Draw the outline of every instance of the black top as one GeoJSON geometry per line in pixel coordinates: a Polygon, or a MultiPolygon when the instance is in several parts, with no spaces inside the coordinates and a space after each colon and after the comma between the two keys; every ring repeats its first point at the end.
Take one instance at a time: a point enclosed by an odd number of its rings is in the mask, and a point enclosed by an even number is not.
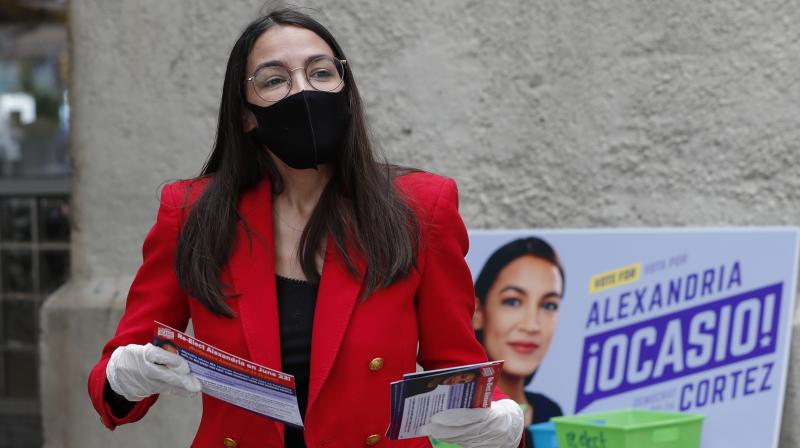
{"type": "MultiPolygon", "coordinates": [[[[306,281],[286,278],[276,275],[276,286],[279,317],[281,356],[282,371],[294,375],[301,416],[305,417],[308,400],[312,330],[317,293],[317,285],[306,281]]],[[[286,425],[285,432],[285,448],[305,448],[302,430],[286,425]]]]}
{"type": "MultiPolygon", "coordinates": [[[[527,400],[533,408],[533,418],[532,425],[535,424],[547,422],[553,417],[562,416],[563,414],[562,410],[559,405],[544,395],[536,393],[526,392],[524,392],[527,400]]],[[[532,431],[528,428],[525,432],[526,442],[525,446],[531,448],[535,447],[532,435],[532,431]]]]}
{"type": "Polygon", "coordinates": [[[104,401],[110,405],[111,413],[117,418],[123,418],[131,412],[136,403],[137,402],[130,402],[122,396],[113,391],[107,379],[104,386],[104,401]]]}

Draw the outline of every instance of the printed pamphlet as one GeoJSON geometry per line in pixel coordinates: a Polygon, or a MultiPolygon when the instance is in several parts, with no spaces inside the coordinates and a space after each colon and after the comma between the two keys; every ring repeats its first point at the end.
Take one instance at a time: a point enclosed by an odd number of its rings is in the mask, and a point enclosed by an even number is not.
{"type": "Polygon", "coordinates": [[[153,344],[179,355],[187,361],[191,371],[201,383],[203,393],[282,423],[302,428],[303,424],[298,405],[294,376],[262,366],[223,351],[163,324],[154,321],[154,335],[153,344]]]}
{"type": "Polygon", "coordinates": [[[402,380],[391,383],[391,420],[386,434],[389,439],[402,439],[427,436],[421,428],[430,422],[433,415],[444,410],[463,408],[485,408],[490,405],[493,392],[501,372],[503,361],[488,362],[442,369],[405,374],[402,380]]]}

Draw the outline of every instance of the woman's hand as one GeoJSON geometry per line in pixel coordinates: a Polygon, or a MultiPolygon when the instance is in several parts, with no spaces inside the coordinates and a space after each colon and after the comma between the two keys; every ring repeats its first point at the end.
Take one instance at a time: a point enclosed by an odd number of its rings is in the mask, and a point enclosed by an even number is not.
{"type": "Polygon", "coordinates": [[[129,401],[136,402],[154,394],[167,392],[183,396],[192,396],[201,390],[201,385],[198,379],[191,373],[187,362],[178,355],[149,343],[145,345],[132,344],[116,348],[112,354],[106,368],[106,374],[108,382],[112,390],[129,401]]]}
{"type": "Polygon", "coordinates": [[[522,410],[517,403],[510,399],[503,399],[491,403],[491,408],[471,409],[455,409],[439,412],[432,417],[431,423],[425,426],[422,430],[437,440],[458,444],[465,448],[513,448],[518,446],[523,435],[524,417],[522,410]]]}

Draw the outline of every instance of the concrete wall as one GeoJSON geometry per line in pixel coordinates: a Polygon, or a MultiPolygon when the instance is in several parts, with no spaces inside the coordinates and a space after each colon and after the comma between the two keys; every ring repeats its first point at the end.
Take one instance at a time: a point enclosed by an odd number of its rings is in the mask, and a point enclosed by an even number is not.
{"type": "MultiPolygon", "coordinates": [[[[800,179],[793,164],[800,135],[800,4],[795,2],[734,0],[620,1],[549,0],[500,2],[441,0],[395,2],[332,0],[306,2],[340,39],[364,97],[376,138],[390,160],[456,177],[461,189],[462,213],[469,227],[559,227],[763,224],[800,224],[800,179]]],[[[50,299],[43,310],[43,391],[46,446],[187,446],[197,421],[184,402],[160,403],[146,419],[150,422],[121,428],[113,435],[101,427],[85,396],[85,376],[119,319],[130,278],[140,262],[140,244],[155,215],[159,184],[197,173],[210,149],[227,54],[240,31],[262,6],[261,1],[241,0],[188,2],[71,0],[73,136],[74,281],[50,299]],[[157,425],[165,415],[171,423],[170,431],[157,425]]],[[[792,386],[785,414],[791,423],[800,413],[800,399],[792,386]]],[[[800,434],[786,425],[782,446],[800,446],[800,434]]]]}

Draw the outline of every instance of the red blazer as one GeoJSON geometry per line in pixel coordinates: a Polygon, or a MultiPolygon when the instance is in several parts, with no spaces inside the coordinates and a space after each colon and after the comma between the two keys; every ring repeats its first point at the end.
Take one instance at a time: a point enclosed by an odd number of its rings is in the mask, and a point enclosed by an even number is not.
{"type": "MultiPolygon", "coordinates": [[[[411,173],[397,179],[396,184],[420,220],[421,245],[417,269],[389,287],[372,293],[365,301],[358,300],[363,280],[350,274],[331,239],[328,243],[318,293],[313,327],[308,410],[305,417],[305,439],[308,447],[430,447],[426,437],[393,442],[383,437],[389,422],[390,383],[415,370],[417,362],[427,370],[485,361],[487,356],[474,335],[471,323],[474,307],[474,294],[470,272],[464,259],[468,246],[468,235],[457,210],[457,193],[455,181],[426,173],[411,173]],[[383,358],[383,367],[375,370],[369,367],[375,358],[383,358]]],[[[104,346],[99,363],[91,370],[87,386],[93,405],[108,428],[140,420],[157,399],[156,394],[139,402],[125,418],[115,418],[103,398],[106,365],[115,347],[128,344],[144,344],[151,341],[154,319],[184,331],[191,317],[196,338],[234,354],[275,369],[281,369],[279,329],[276,295],[270,184],[266,180],[240,197],[239,209],[253,232],[252,245],[241,222],[235,248],[221,278],[240,296],[226,300],[238,317],[220,318],[186,295],[178,285],[174,264],[176,244],[184,210],[181,206],[188,187],[190,202],[200,194],[208,180],[196,182],[182,181],[164,187],[156,221],[143,243],[143,262],[131,286],[125,310],[114,337],[104,346]]],[[[283,425],[203,394],[203,414],[192,447],[283,447],[283,425]]],[[[494,399],[505,398],[497,387],[494,399]]],[[[356,256],[358,267],[364,263],[356,256]]]]}

